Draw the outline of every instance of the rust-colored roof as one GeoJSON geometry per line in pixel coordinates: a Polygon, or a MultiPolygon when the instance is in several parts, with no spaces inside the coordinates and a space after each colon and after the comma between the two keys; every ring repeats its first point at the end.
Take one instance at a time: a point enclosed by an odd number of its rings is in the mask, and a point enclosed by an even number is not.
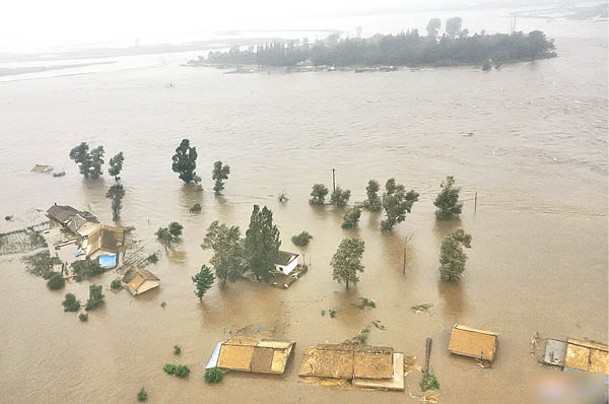
{"type": "Polygon", "coordinates": [[[123,244],[124,240],[124,230],[122,227],[118,227],[107,225],[99,225],[99,227],[90,232],[87,239],[90,247],[87,250],[87,256],[89,256],[100,250],[111,252],[119,252],[120,248],[123,244]]]}
{"type": "Polygon", "coordinates": [[[158,277],[149,271],[144,269],[139,269],[128,275],[125,279],[127,283],[127,287],[136,295],[145,291],[141,288],[147,281],[151,281],[157,284],[145,290],[147,290],[157,286],[160,280],[158,277]]]}
{"type": "Polygon", "coordinates": [[[497,334],[489,331],[475,329],[460,325],[455,325],[452,330],[448,350],[452,353],[484,360],[493,361],[495,357],[497,341],[497,334]]]}
{"type": "Polygon", "coordinates": [[[291,352],[294,345],[294,341],[286,341],[264,340],[252,337],[233,337],[221,344],[220,350],[217,363],[218,368],[255,373],[280,374],[284,373],[291,352]]]}

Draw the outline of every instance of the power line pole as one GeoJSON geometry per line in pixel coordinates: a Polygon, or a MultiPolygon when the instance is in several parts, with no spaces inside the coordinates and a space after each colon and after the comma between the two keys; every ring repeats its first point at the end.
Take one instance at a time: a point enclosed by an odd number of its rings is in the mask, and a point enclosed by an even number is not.
{"type": "Polygon", "coordinates": [[[335,174],[335,170],[333,167],[332,172],[333,188],[333,192],[337,191],[336,190],[335,174]]]}

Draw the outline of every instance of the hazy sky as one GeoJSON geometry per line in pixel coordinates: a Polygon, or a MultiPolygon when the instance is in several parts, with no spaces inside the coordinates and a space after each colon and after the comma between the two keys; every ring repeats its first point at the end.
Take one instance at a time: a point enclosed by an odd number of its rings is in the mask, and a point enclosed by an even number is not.
{"type": "MultiPolygon", "coordinates": [[[[326,0],[302,0],[298,1],[278,0],[234,1],[178,0],[4,0],[0,15],[0,52],[13,52],[41,50],[53,47],[78,45],[95,46],[112,45],[120,41],[132,44],[138,37],[145,43],[169,41],[188,36],[194,37],[207,32],[229,30],[321,28],[325,21],[330,24],[329,18],[347,15],[357,15],[394,10],[406,10],[470,7],[475,4],[486,6],[508,0],[401,0],[352,0],[348,1],[326,0]]],[[[522,4],[525,0],[513,0],[522,4]]]]}

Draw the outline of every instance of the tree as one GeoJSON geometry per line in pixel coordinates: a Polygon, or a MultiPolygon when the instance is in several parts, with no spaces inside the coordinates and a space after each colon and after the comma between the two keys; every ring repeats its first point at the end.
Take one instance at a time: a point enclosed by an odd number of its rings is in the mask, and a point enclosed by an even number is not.
{"type": "Polygon", "coordinates": [[[56,290],[63,289],[65,285],[65,281],[61,273],[56,272],[55,271],[47,282],[47,287],[51,290],[56,290]]]}
{"type": "Polygon", "coordinates": [[[268,280],[274,267],[281,243],[279,239],[279,229],[273,224],[272,217],[272,211],[265,206],[261,211],[258,205],[254,205],[248,230],[246,231],[245,248],[245,255],[249,268],[254,274],[257,280],[263,279],[268,280]]]}
{"type": "Polygon", "coordinates": [[[111,199],[111,205],[113,216],[113,221],[116,222],[120,220],[120,213],[122,209],[122,200],[125,195],[125,190],[122,184],[113,184],[108,190],[106,194],[106,198],[111,199]]]}
{"type": "Polygon", "coordinates": [[[98,308],[104,304],[104,296],[102,292],[102,286],[93,284],[89,288],[89,297],[87,301],[85,306],[85,310],[88,311],[94,310],[98,308]]]}
{"type": "Polygon", "coordinates": [[[214,191],[216,195],[220,195],[224,187],[224,180],[228,179],[228,175],[230,174],[230,166],[224,164],[220,161],[215,161],[212,173],[212,178],[215,182],[214,191]]]}
{"type": "Polygon", "coordinates": [[[368,210],[373,211],[379,211],[382,207],[382,203],[381,199],[378,194],[380,187],[378,182],[374,180],[370,180],[367,187],[366,186],[367,199],[364,203],[364,205],[368,210]]]}
{"type": "Polygon", "coordinates": [[[81,174],[88,179],[90,174],[91,164],[91,156],[89,152],[89,147],[86,142],[82,142],[81,144],[75,147],[70,151],[69,156],[77,165],[81,174]]]}
{"type": "Polygon", "coordinates": [[[350,197],[351,191],[347,189],[343,190],[341,187],[337,187],[333,192],[330,199],[331,203],[337,206],[338,207],[342,207],[346,206],[348,202],[350,197]]]}
{"type": "Polygon", "coordinates": [[[95,277],[104,273],[104,269],[100,266],[97,260],[84,259],[84,260],[74,261],[71,265],[77,282],[94,277],[95,277]]]}
{"type": "Polygon", "coordinates": [[[450,39],[454,39],[455,37],[461,33],[462,19],[461,17],[454,17],[446,20],[445,27],[446,34],[447,34],[450,39]]]}
{"type": "Polygon", "coordinates": [[[307,245],[313,237],[311,234],[306,231],[302,231],[300,234],[296,235],[291,238],[292,241],[296,246],[303,247],[307,245]]]}
{"type": "Polygon", "coordinates": [[[157,240],[167,248],[172,246],[172,244],[179,242],[181,238],[183,227],[182,225],[176,222],[171,222],[168,227],[164,228],[159,228],[155,234],[157,236],[157,240]]]}
{"type": "Polygon", "coordinates": [[[467,256],[462,247],[471,248],[471,242],[472,238],[470,234],[465,233],[463,229],[457,229],[455,232],[446,236],[441,245],[440,260],[440,265],[439,269],[442,280],[449,281],[456,281],[460,279],[465,269],[465,265],[467,260],[467,256]]]}
{"type": "Polygon", "coordinates": [[[148,397],[148,395],[146,390],[143,386],[138,393],[137,396],[137,398],[139,402],[143,402],[147,401],[148,397]]]}
{"type": "Polygon", "coordinates": [[[386,214],[385,220],[381,221],[381,229],[384,231],[391,231],[394,225],[403,222],[406,217],[406,213],[410,213],[413,203],[418,201],[419,194],[412,190],[407,193],[403,185],[395,183],[395,179],[391,178],[387,182],[385,187],[386,189],[382,199],[382,204],[386,214]]]}
{"type": "Polygon", "coordinates": [[[459,203],[459,195],[461,188],[455,186],[454,176],[447,176],[446,180],[441,183],[442,190],[435,199],[434,205],[440,209],[436,213],[437,219],[442,220],[450,219],[462,213],[463,203],[459,203]]]}
{"type": "Polygon", "coordinates": [[[364,250],[364,242],[360,240],[349,238],[345,238],[341,242],[336,252],[332,258],[330,264],[333,269],[333,279],[341,284],[344,282],[348,290],[350,283],[355,283],[359,281],[358,272],[363,272],[364,266],[361,261],[364,250]]]}
{"type": "Polygon", "coordinates": [[[121,151],[109,160],[109,167],[108,171],[109,175],[115,178],[115,180],[116,180],[120,179],[119,175],[122,170],[124,160],[124,156],[122,151],[121,151]]]}
{"type": "Polygon", "coordinates": [[[205,294],[212,286],[214,282],[215,278],[210,268],[203,264],[200,271],[191,278],[195,287],[195,294],[199,299],[202,303],[202,299],[205,294]]]}
{"type": "Polygon", "coordinates": [[[81,306],[80,302],[77,300],[75,295],[71,293],[69,293],[65,295],[65,299],[62,303],[65,312],[77,312],[80,310],[81,306]]]}
{"type": "Polygon", "coordinates": [[[441,20],[438,18],[433,18],[431,19],[430,19],[426,28],[429,37],[433,38],[434,39],[437,37],[439,30],[441,27],[441,20]]]}
{"type": "Polygon", "coordinates": [[[198,155],[195,147],[190,147],[190,143],[188,139],[183,139],[178,147],[176,148],[175,153],[172,158],[172,170],[180,175],[179,177],[186,185],[192,182],[199,183],[201,178],[196,175],[196,162],[198,155]]]}
{"type": "Polygon", "coordinates": [[[322,184],[314,184],[313,189],[310,195],[313,197],[310,200],[310,204],[317,205],[323,205],[325,202],[325,198],[329,192],[328,188],[322,184]]]}
{"type": "Polygon", "coordinates": [[[102,167],[104,163],[104,150],[103,146],[99,146],[91,151],[91,169],[89,174],[91,179],[98,179],[103,173],[102,167]]]}
{"type": "Polygon", "coordinates": [[[341,226],[344,229],[352,229],[356,227],[357,227],[360,218],[361,212],[361,208],[357,206],[356,206],[347,211],[347,212],[343,217],[343,222],[341,226]]]}
{"type": "Polygon", "coordinates": [[[202,245],[203,249],[212,249],[214,253],[213,257],[209,260],[214,269],[216,277],[222,280],[223,287],[227,279],[234,281],[240,278],[246,268],[246,264],[244,256],[244,249],[239,228],[236,226],[229,226],[215,221],[211,223],[208,229],[202,245]]]}

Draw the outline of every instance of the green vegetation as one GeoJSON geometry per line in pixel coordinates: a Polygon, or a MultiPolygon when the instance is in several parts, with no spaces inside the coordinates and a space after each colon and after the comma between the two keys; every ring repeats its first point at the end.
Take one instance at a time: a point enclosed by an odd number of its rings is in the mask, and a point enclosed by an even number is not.
{"type": "Polygon", "coordinates": [[[176,365],[167,363],[163,368],[164,371],[169,375],[173,375],[179,378],[185,378],[189,376],[190,372],[189,366],[177,364],[179,365],[176,365]]]}
{"type": "Polygon", "coordinates": [[[147,391],[146,391],[144,387],[142,387],[139,391],[137,395],[137,398],[139,402],[142,402],[147,401],[148,397],[147,391]]]}
{"type": "Polygon", "coordinates": [[[154,254],[150,254],[146,259],[145,262],[153,264],[156,264],[158,261],[159,260],[158,255],[157,253],[152,253],[154,254]]]}
{"type": "Polygon", "coordinates": [[[195,287],[195,294],[199,299],[202,303],[202,299],[206,292],[212,287],[215,277],[210,268],[205,265],[203,265],[198,273],[191,278],[195,287]]]}
{"type": "Polygon", "coordinates": [[[104,150],[103,146],[99,146],[96,148],[89,151],[89,147],[86,142],[82,142],[81,144],[75,147],[70,151],[69,156],[78,166],[80,173],[87,179],[98,179],[102,174],[102,166],[104,163],[104,150]]]}
{"type": "Polygon", "coordinates": [[[302,231],[300,234],[296,235],[291,238],[292,241],[296,246],[303,247],[307,245],[313,237],[311,234],[306,231],[302,231]]]}
{"type": "Polygon", "coordinates": [[[115,290],[120,289],[123,287],[122,282],[120,278],[115,278],[117,279],[112,280],[110,285],[111,289],[115,290]]]}
{"type": "Polygon", "coordinates": [[[125,195],[125,190],[122,184],[113,184],[108,190],[106,194],[106,198],[111,199],[111,205],[113,216],[113,221],[116,222],[120,220],[120,213],[122,209],[122,200],[125,195]]]}
{"type": "Polygon", "coordinates": [[[210,368],[205,370],[204,377],[205,381],[209,384],[213,384],[220,383],[222,380],[224,375],[224,371],[222,369],[218,368],[210,368]]]}
{"type": "Polygon", "coordinates": [[[182,352],[181,346],[177,345],[174,345],[174,352],[173,350],[174,355],[178,356],[181,355],[181,350],[182,352]]]}
{"type": "Polygon", "coordinates": [[[285,193],[281,193],[278,198],[278,201],[283,204],[287,203],[289,200],[289,199],[285,193]]]}
{"type": "Polygon", "coordinates": [[[367,344],[369,336],[370,330],[369,328],[364,328],[364,329],[360,331],[360,332],[355,338],[356,342],[360,343],[361,344],[367,344]]]}
{"type": "Polygon", "coordinates": [[[273,224],[272,211],[265,206],[261,211],[258,205],[254,205],[244,244],[246,260],[249,268],[254,274],[257,280],[263,279],[269,280],[274,267],[281,243],[279,236],[280,234],[278,228],[273,224]]]}
{"type": "Polygon", "coordinates": [[[186,184],[193,182],[197,184],[200,182],[200,178],[196,173],[196,162],[198,155],[195,147],[190,147],[190,141],[187,139],[183,139],[178,147],[176,148],[175,153],[172,158],[172,170],[179,174],[179,178],[186,184]]]}
{"type": "Polygon", "coordinates": [[[364,309],[367,307],[372,308],[376,308],[376,303],[372,300],[364,297],[360,299],[358,300],[360,300],[358,304],[352,304],[356,307],[360,309],[364,309]]]}
{"type": "Polygon", "coordinates": [[[176,222],[171,222],[168,227],[164,228],[160,228],[155,234],[157,236],[157,240],[166,248],[172,247],[172,245],[181,241],[181,238],[183,227],[182,225],[176,222]]]}
{"type": "Polygon", "coordinates": [[[106,271],[102,268],[96,260],[85,259],[85,260],[76,261],[71,264],[71,266],[75,275],[74,279],[78,282],[87,279],[101,275],[106,271]]]}
{"type": "Polygon", "coordinates": [[[455,232],[446,236],[441,245],[440,262],[439,270],[441,275],[441,280],[452,281],[456,281],[460,279],[465,269],[465,265],[467,260],[467,256],[462,247],[471,248],[471,242],[472,238],[470,234],[465,233],[463,229],[457,229],[455,232]]]}
{"type": "Polygon", "coordinates": [[[329,309],[328,312],[330,317],[333,319],[336,317],[337,313],[338,312],[334,309],[329,309]]]}
{"type": "Polygon", "coordinates": [[[75,295],[71,293],[67,293],[65,296],[65,299],[62,303],[65,312],[77,312],[80,310],[81,306],[80,302],[77,300],[75,295]]]}
{"type": "Polygon", "coordinates": [[[344,229],[352,229],[358,226],[358,224],[361,214],[361,207],[355,206],[347,211],[343,217],[343,222],[341,226],[344,229]]]}
{"type": "Polygon", "coordinates": [[[440,385],[437,379],[434,374],[428,373],[424,373],[419,385],[420,385],[421,391],[438,390],[440,389],[440,385]]]}
{"type": "Polygon", "coordinates": [[[378,194],[379,189],[380,191],[380,186],[378,182],[374,180],[370,180],[366,188],[367,198],[363,205],[367,209],[371,211],[380,211],[382,208],[382,203],[381,199],[378,194]]]}
{"type": "Polygon", "coordinates": [[[345,238],[341,242],[336,252],[331,260],[330,265],[333,269],[333,279],[340,283],[340,284],[345,283],[347,290],[350,283],[355,283],[359,281],[358,272],[363,272],[364,266],[361,261],[364,250],[364,242],[360,240],[349,238],[345,238]]]}
{"type": "Polygon", "coordinates": [[[85,306],[85,310],[88,311],[96,310],[104,304],[104,296],[102,292],[102,285],[93,285],[89,286],[89,297],[87,301],[85,306]]]}
{"type": "Polygon", "coordinates": [[[422,312],[427,313],[433,306],[433,304],[429,303],[424,304],[414,305],[410,307],[415,313],[420,313],[422,312]]]}
{"type": "Polygon", "coordinates": [[[47,282],[47,287],[51,290],[58,290],[63,289],[65,285],[65,281],[61,273],[53,273],[47,282]]]}
{"type": "Polygon", "coordinates": [[[29,236],[30,238],[30,244],[31,244],[33,248],[41,248],[46,247],[48,246],[46,241],[42,235],[39,231],[32,231],[29,236]]]}
{"type": "Polygon", "coordinates": [[[88,320],[88,313],[80,313],[79,316],[79,320],[82,322],[87,322],[88,320]]]}
{"type": "Polygon", "coordinates": [[[230,173],[230,166],[224,164],[220,161],[215,161],[212,173],[212,178],[215,182],[214,187],[214,193],[219,196],[224,188],[224,180],[227,180],[230,173]]]}
{"type": "Polygon", "coordinates": [[[215,221],[210,224],[203,242],[202,248],[207,249],[212,249],[214,253],[209,262],[213,266],[216,277],[222,280],[223,287],[228,279],[235,282],[246,271],[246,264],[244,246],[238,226],[229,226],[215,221]]]}
{"type": "Polygon", "coordinates": [[[14,217],[13,215],[8,215],[4,217],[5,221],[12,221],[14,217]]]}
{"type": "Polygon", "coordinates": [[[385,220],[381,221],[381,229],[384,231],[391,231],[394,225],[403,222],[406,217],[406,213],[410,213],[413,204],[418,200],[419,194],[412,190],[407,193],[404,186],[396,183],[394,178],[392,178],[387,181],[384,194],[383,193],[382,203],[386,216],[385,220]]]}
{"type": "Polygon", "coordinates": [[[114,177],[115,181],[120,179],[120,171],[121,173],[123,167],[124,157],[123,152],[121,151],[109,160],[109,167],[108,172],[110,176],[114,177]]]}
{"type": "Polygon", "coordinates": [[[46,250],[35,254],[23,257],[23,261],[26,263],[26,267],[29,273],[47,280],[51,278],[55,272],[52,270],[53,266],[61,264],[61,260],[57,257],[50,257],[50,251],[46,250]]]}
{"type": "Polygon", "coordinates": [[[342,189],[341,187],[337,187],[332,193],[331,195],[330,202],[338,207],[343,207],[347,205],[350,197],[351,191],[347,189],[342,189]]]}
{"type": "Polygon", "coordinates": [[[328,195],[329,191],[328,189],[325,185],[321,184],[314,184],[313,187],[311,194],[310,194],[312,197],[309,202],[314,205],[324,205],[325,201],[325,197],[328,195]]]}
{"type": "Polygon", "coordinates": [[[192,213],[200,213],[202,209],[202,207],[200,203],[196,203],[192,205],[189,210],[191,214],[192,213]]]}
{"type": "Polygon", "coordinates": [[[447,220],[455,217],[462,213],[463,203],[459,203],[459,195],[461,188],[455,186],[455,182],[453,176],[448,176],[441,184],[442,191],[438,195],[434,201],[434,205],[439,208],[436,212],[436,216],[438,220],[447,220]]]}

